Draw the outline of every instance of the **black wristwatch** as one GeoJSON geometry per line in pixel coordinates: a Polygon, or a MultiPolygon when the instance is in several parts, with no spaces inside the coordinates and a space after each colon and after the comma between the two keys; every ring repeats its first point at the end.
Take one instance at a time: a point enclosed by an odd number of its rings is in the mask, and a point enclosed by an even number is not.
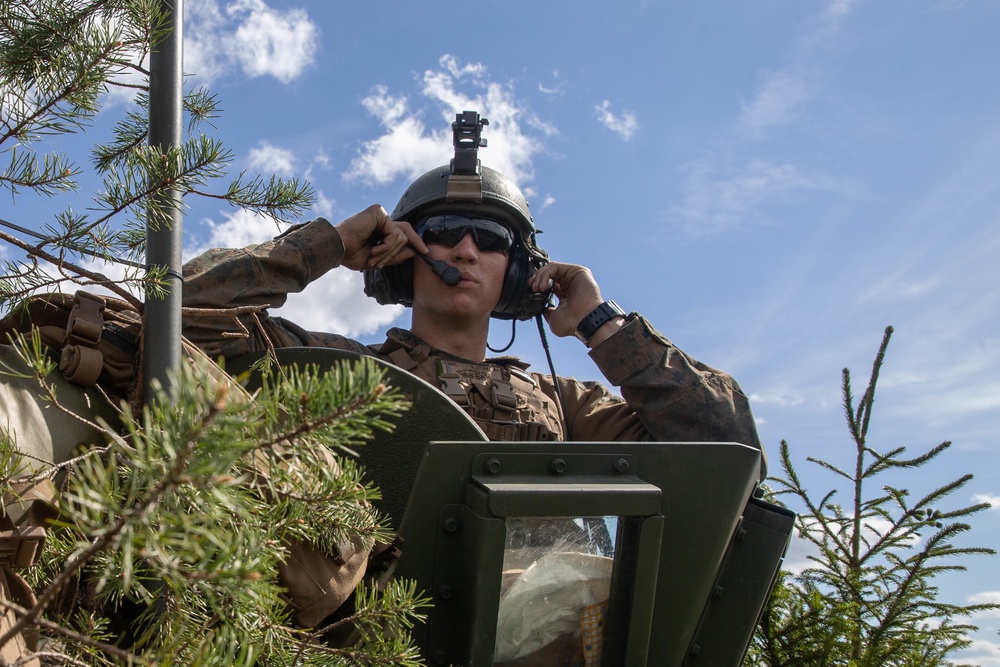
{"type": "Polygon", "coordinates": [[[608,300],[601,304],[585,316],[577,326],[576,335],[581,341],[587,344],[601,326],[616,317],[626,317],[626,313],[612,300],[608,300]]]}

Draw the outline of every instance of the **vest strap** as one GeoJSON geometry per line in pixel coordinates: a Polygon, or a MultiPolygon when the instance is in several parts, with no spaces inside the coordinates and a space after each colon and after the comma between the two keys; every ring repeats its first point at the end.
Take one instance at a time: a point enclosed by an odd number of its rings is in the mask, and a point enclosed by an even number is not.
{"type": "Polygon", "coordinates": [[[103,367],[103,355],[97,348],[102,336],[104,325],[103,313],[106,306],[106,300],[102,297],[79,291],[75,293],[73,306],[67,321],[65,343],[61,353],[59,367],[66,379],[82,386],[95,386],[103,367]]]}
{"type": "Polygon", "coordinates": [[[471,404],[467,388],[463,385],[461,376],[457,371],[455,364],[442,360],[438,360],[439,371],[438,375],[441,389],[446,395],[458,405],[463,408],[468,408],[471,404]]]}

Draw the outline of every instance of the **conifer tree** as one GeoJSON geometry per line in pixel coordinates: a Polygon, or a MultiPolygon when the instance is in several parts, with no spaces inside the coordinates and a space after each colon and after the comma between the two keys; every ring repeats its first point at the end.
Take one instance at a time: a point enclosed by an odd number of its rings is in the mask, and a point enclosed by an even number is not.
{"type": "Polygon", "coordinates": [[[901,485],[899,475],[932,462],[952,445],[946,441],[914,457],[907,457],[905,446],[879,451],[868,440],[877,381],[893,329],[888,327],[877,353],[866,390],[855,400],[849,369],[843,369],[842,386],[844,408],[854,452],[849,467],[810,457],[806,459],[840,478],[843,485],[818,496],[806,489],[793,464],[789,444],[782,440],[780,456],[784,477],[770,479],[777,499],[792,497],[791,507],[801,507],[797,522],[798,534],[813,546],[810,566],[796,574],[783,571],[765,610],[746,662],[761,667],[930,667],[956,664],[948,659],[971,644],[969,633],[977,629],[968,621],[971,614],[999,607],[993,604],[960,605],[941,601],[934,578],[943,573],[964,571],[966,557],[996,555],[992,549],[961,545],[958,540],[970,530],[969,517],[990,507],[986,504],[949,506],[947,499],[973,479],[970,473],[927,492],[915,494],[901,485]],[[838,503],[838,492],[848,496],[838,503]]]}
{"type": "MultiPolygon", "coordinates": [[[[110,425],[81,414],[101,436],[76,458],[33,475],[61,481],[60,518],[50,527],[42,562],[27,573],[38,600],[24,606],[3,599],[19,620],[0,634],[0,645],[16,634],[37,627],[42,637],[37,657],[47,664],[226,665],[420,665],[408,632],[425,602],[409,583],[396,581],[379,590],[366,581],[356,593],[352,608],[336,625],[353,627],[358,640],[346,649],[318,641],[321,629],[307,632],[293,625],[277,572],[290,544],[301,542],[330,553],[347,542],[365,548],[386,539],[384,518],[371,508],[379,493],[366,483],[352,452],[407,407],[373,363],[363,362],[322,374],[315,369],[274,374],[253,399],[209,362],[183,364],[168,398],[161,393],[141,409],[122,405],[117,423],[110,425]]],[[[0,238],[23,256],[5,262],[0,288],[0,312],[13,313],[36,292],[102,286],[142,313],[144,298],[155,298],[164,272],[144,269],[146,223],[157,218],[157,194],[178,187],[185,197],[210,197],[281,220],[292,219],[312,205],[313,189],[297,180],[241,174],[217,188],[234,156],[217,140],[201,131],[218,114],[216,97],[206,89],[187,90],[183,103],[189,122],[185,144],[165,153],[148,145],[148,74],[143,65],[151,47],[164,35],[161,3],[155,0],[24,0],[0,3],[0,192],[15,202],[8,215],[16,218],[18,198],[31,195],[49,196],[57,208],[40,233],[6,219],[0,238]],[[52,149],[60,137],[90,129],[112,89],[134,90],[133,104],[83,162],[52,149]],[[107,277],[80,260],[89,257],[112,259],[124,267],[124,276],[107,277]],[[100,182],[93,194],[77,195],[84,175],[100,182]]],[[[62,409],[48,380],[56,367],[34,332],[9,341],[23,356],[18,374],[37,382],[39,396],[62,409]]],[[[0,431],[0,491],[10,491],[24,469],[16,442],[0,431]]]]}
{"type": "Polygon", "coordinates": [[[186,92],[183,102],[188,118],[188,135],[182,147],[165,152],[148,144],[148,74],[144,65],[152,44],[164,37],[161,3],[149,0],[28,0],[0,3],[0,192],[15,198],[26,193],[58,198],[60,206],[38,239],[28,240],[0,229],[0,238],[28,254],[25,261],[7,262],[0,311],[15,307],[25,296],[40,289],[53,289],[65,282],[101,286],[141,309],[141,301],[132,294],[155,294],[163,272],[144,271],[146,221],[157,219],[156,195],[177,187],[185,196],[211,197],[285,221],[305,211],[315,201],[312,187],[295,179],[239,175],[224,187],[213,191],[213,182],[224,177],[234,155],[218,140],[201,131],[218,113],[218,101],[205,87],[186,92]],[[100,187],[83,202],[74,202],[67,194],[77,191],[84,168],[79,161],[47,147],[61,136],[90,128],[112,89],[135,91],[133,106],[116,123],[108,140],[94,144],[89,158],[100,187]],[[125,277],[112,280],[75,262],[81,256],[125,260],[125,277]]]}

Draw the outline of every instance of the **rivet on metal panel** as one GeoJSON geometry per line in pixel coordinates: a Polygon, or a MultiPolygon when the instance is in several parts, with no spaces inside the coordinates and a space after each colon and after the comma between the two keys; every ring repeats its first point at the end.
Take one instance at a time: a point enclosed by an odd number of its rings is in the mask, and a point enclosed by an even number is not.
{"type": "Polygon", "coordinates": [[[625,473],[629,471],[630,467],[628,460],[624,458],[619,458],[615,463],[615,470],[620,473],[625,473]]]}
{"type": "Polygon", "coordinates": [[[551,461],[550,468],[551,472],[558,474],[562,474],[567,470],[567,465],[565,461],[561,458],[556,458],[551,461]]]}
{"type": "Polygon", "coordinates": [[[457,532],[459,528],[459,524],[456,518],[452,517],[447,517],[442,521],[442,526],[445,531],[449,533],[457,532]]]}
{"type": "Polygon", "coordinates": [[[443,600],[450,600],[453,596],[453,589],[451,585],[447,584],[441,584],[438,589],[438,597],[443,600]]]}
{"type": "Polygon", "coordinates": [[[489,458],[485,463],[484,467],[487,472],[491,474],[496,474],[500,472],[502,466],[500,460],[496,458],[489,458]]]}

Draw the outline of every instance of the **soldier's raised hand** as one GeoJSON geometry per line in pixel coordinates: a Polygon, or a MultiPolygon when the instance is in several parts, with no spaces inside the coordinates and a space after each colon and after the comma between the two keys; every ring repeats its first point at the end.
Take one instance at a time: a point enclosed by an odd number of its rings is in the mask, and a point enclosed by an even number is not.
{"type": "Polygon", "coordinates": [[[413,246],[419,252],[426,253],[428,249],[409,223],[392,220],[383,207],[375,204],[356,214],[347,218],[335,226],[341,238],[345,253],[341,265],[354,270],[364,270],[399,263],[414,256],[413,246]]]}

